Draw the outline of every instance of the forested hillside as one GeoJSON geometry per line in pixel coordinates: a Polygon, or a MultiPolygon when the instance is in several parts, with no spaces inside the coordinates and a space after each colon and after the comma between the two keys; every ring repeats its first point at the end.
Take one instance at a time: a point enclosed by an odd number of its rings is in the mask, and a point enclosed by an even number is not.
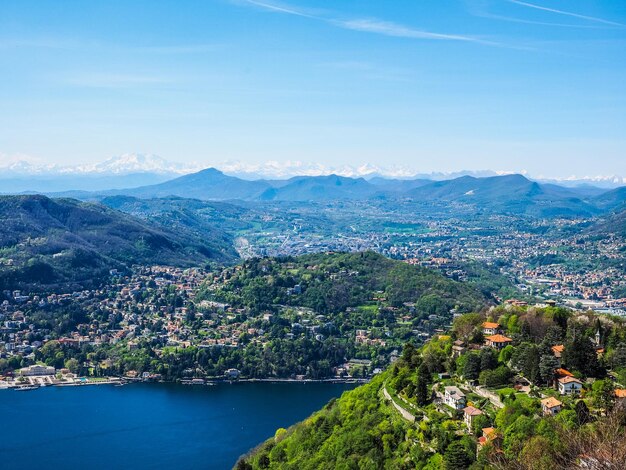
{"type": "Polygon", "coordinates": [[[167,264],[175,266],[195,266],[217,261],[224,262],[236,259],[236,252],[224,238],[203,238],[181,230],[175,231],[96,204],[85,203],[69,199],[52,199],[42,196],[0,196],[0,288],[7,289],[24,287],[62,290],[97,284],[112,269],[123,269],[133,264],[167,264]]]}
{"type": "Polygon", "coordinates": [[[626,328],[623,320],[578,313],[558,308],[520,308],[508,306],[495,308],[485,315],[471,314],[456,319],[450,335],[439,335],[420,348],[407,345],[398,361],[368,384],[346,393],[303,422],[288,429],[279,429],[275,436],[241,459],[236,469],[332,469],[336,468],[460,470],[512,469],[543,470],[574,468],[601,469],[626,468],[626,409],[623,402],[626,394],[626,328]]]}
{"type": "Polygon", "coordinates": [[[199,294],[230,303],[235,306],[244,306],[259,312],[278,304],[297,305],[314,309],[318,313],[337,313],[377,299],[382,300],[393,308],[406,308],[406,303],[410,303],[423,315],[450,315],[450,310],[456,307],[460,311],[469,311],[482,308],[488,301],[478,290],[459,282],[452,281],[435,271],[392,260],[372,252],[356,253],[316,254],[294,257],[272,258],[258,258],[247,260],[237,269],[224,285],[199,294]],[[293,296],[296,285],[298,294],[293,296]]]}

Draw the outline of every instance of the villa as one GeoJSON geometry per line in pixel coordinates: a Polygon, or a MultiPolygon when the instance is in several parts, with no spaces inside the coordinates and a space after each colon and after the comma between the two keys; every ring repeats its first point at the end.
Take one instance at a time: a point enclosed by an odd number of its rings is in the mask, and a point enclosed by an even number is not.
{"type": "Polygon", "coordinates": [[[558,386],[558,390],[561,395],[579,395],[582,389],[582,382],[574,377],[566,376],[560,378],[557,380],[558,386]]]}
{"type": "Polygon", "coordinates": [[[464,393],[459,389],[455,386],[447,386],[444,390],[444,403],[449,406],[457,410],[462,410],[465,406],[466,402],[466,398],[464,393]]]}
{"type": "Polygon", "coordinates": [[[478,416],[483,415],[483,412],[479,409],[476,408],[472,406],[467,406],[467,407],[463,409],[464,413],[464,421],[470,431],[471,432],[473,420],[478,416]]]}
{"type": "Polygon", "coordinates": [[[541,403],[543,414],[547,416],[551,416],[555,415],[560,411],[563,404],[560,401],[553,397],[547,397],[549,398],[541,399],[541,403]]]}
{"type": "Polygon", "coordinates": [[[485,339],[485,345],[488,347],[494,348],[499,350],[503,348],[512,343],[513,340],[501,334],[494,334],[496,335],[487,336],[485,339]]]}

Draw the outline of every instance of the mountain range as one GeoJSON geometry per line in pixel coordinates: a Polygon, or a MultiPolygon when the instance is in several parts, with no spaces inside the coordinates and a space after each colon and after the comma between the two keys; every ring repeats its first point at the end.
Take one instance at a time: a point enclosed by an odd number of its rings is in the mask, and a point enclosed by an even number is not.
{"type": "MultiPolygon", "coordinates": [[[[128,153],[99,162],[68,165],[49,164],[29,157],[0,155],[0,193],[16,193],[22,191],[51,191],[116,189],[154,184],[185,174],[196,172],[209,166],[191,162],[182,163],[169,161],[155,154],[128,153]],[[124,178],[133,175],[137,180],[135,184],[131,178],[124,178]]],[[[441,181],[454,179],[464,176],[472,176],[477,178],[507,175],[515,172],[497,172],[492,170],[444,172],[421,172],[408,167],[398,166],[385,167],[371,164],[351,165],[329,165],[298,161],[268,161],[260,163],[247,163],[235,161],[223,161],[212,165],[226,174],[247,180],[284,180],[298,176],[326,176],[334,174],[343,177],[372,179],[419,180],[441,181]]],[[[626,185],[626,178],[615,175],[573,176],[555,178],[537,176],[532,180],[568,187],[592,187],[610,189],[626,185]]]]}
{"type": "Polygon", "coordinates": [[[336,201],[399,200],[441,205],[460,204],[495,213],[546,217],[593,216],[618,209],[626,200],[626,188],[607,190],[587,187],[573,188],[533,181],[522,175],[508,175],[485,177],[464,176],[450,180],[434,181],[422,179],[389,179],[378,177],[370,179],[345,177],[337,175],[319,176],[300,176],[284,180],[248,180],[227,175],[217,169],[209,168],[198,172],[181,176],[161,183],[125,189],[90,192],[65,192],[54,195],[98,200],[113,196],[127,196],[144,199],[170,197],[198,199],[205,201],[238,201],[261,202],[286,201],[301,203],[336,201]]]}

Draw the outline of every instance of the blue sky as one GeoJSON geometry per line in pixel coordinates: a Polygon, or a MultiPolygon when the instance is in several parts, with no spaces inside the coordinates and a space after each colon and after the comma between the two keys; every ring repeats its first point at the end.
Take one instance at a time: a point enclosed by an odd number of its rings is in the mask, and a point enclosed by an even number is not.
{"type": "Polygon", "coordinates": [[[18,0],[0,1],[0,151],[1,156],[29,155],[51,163],[72,164],[97,161],[128,152],[154,153],[174,161],[197,161],[209,164],[230,159],[254,163],[270,160],[313,161],[331,165],[369,163],[384,166],[402,165],[421,171],[451,171],[465,169],[526,170],[535,175],[626,174],[626,2],[611,0],[421,0],[313,2],[256,0],[56,2],[18,0]]]}

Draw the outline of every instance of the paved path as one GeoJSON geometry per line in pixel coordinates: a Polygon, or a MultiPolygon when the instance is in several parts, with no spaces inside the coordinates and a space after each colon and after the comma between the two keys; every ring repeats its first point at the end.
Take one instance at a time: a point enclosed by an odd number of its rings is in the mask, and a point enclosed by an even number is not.
{"type": "Polygon", "coordinates": [[[392,398],[387,389],[385,385],[383,385],[383,393],[385,398],[391,402],[393,406],[394,406],[404,419],[412,423],[416,421],[416,417],[412,414],[396,403],[392,398]]]}
{"type": "Polygon", "coordinates": [[[468,386],[473,392],[481,396],[481,397],[489,399],[492,404],[497,408],[500,409],[504,407],[504,405],[497,394],[494,393],[479,386],[477,387],[472,386],[468,386]]]}

